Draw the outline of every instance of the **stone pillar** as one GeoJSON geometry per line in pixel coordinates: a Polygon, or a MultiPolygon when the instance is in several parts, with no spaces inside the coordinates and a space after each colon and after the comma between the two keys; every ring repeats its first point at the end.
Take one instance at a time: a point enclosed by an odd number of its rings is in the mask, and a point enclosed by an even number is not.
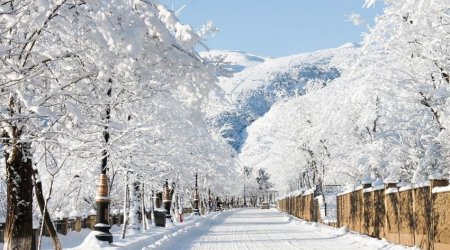
{"type": "Polygon", "coordinates": [[[113,235],[109,232],[110,228],[109,221],[109,207],[110,201],[108,189],[108,178],[106,174],[101,174],[99,178],[98,188],[97,191],[97,195],[95,199],[97,206],[96,223],[94,227],[95,231],[98,231],[98,234],[95,235],[98,240],[103,241],[107,241],[112,244],[113,240],[113,235]]]}
{"type": "Polygon", "coordinates": [[[81,217],[75,217],[75,220],[74,229],[76,232],[80,232],[81,230],[82,224],[81,217]]]}
{"type": "Polygon", "coordinates": [[[94,230],[96,229],[94,229],[96,222],[96,215],[90,215],[87,217],[87,221],[88,223],[89,229],[94,230]]]}

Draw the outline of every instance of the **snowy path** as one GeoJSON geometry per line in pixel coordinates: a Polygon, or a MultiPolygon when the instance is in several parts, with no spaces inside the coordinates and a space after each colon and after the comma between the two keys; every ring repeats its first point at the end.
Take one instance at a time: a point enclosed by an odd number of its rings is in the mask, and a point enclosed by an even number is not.
{"type": "Polygon", "coordinates": [[[226,212],[201,226],[171,239],[163,244],[159,245],[156,249],[175,249],[179,250],[186,249],[208,249],[206,250],[219,249],[229,250],[236,249],[275,249],[279,250],[296,249],[306,249],[310,250],[315,249],[343,249],[347,250],[388,249],[408,249],[404,247],[393,245],[383,241],[364,236],[325,226],[298,220],[288,216],[274,209],[267,210],[255,209],[238,209],[230,212],[226,212]]]}

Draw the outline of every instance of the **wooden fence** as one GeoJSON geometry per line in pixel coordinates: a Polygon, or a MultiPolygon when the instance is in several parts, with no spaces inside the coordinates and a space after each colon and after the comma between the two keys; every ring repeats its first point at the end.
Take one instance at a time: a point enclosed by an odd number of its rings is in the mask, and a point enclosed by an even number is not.
{"type": "MultiPolygon", "coordinates": [[[[436,187],[444,187],[449,185],[448,180],[432,180],[429,185],[418,187],[398,188],[396,184],[389,184],[381,188],[373,188],[367,185],[357,190],[337,195],[337,222],[332,226],[341,227],[346,226],[351,230],[395,243],[410,246],[417,246],[422,249],[441,250],[450,250],[450,190],[447,188],[440,190],[436,187]]],[[[278,205],[279,209],[297,217],[310,221],[320,221],[320,216],[316,216],[317,206],[311,196],[300,195],[279,200],[278,205]]]]}
{"type": "Polygon", "coordinates": [[[320,212],[319,205],[316,199],[314,199],[314,194],[310,193],[306,194],[301,194],[283,199],[280,199],[277,204],[279,210],[286,212],[298,218],[305,219],[303,220],[317,222],[321,221],[321,217],[320,212]]]}

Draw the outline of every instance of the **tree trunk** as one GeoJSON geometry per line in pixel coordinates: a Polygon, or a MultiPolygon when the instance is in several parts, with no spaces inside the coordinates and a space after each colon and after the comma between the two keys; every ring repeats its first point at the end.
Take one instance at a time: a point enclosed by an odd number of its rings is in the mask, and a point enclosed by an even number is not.
{"type": "Polygon", "coordinates": [[[144,197],[145,199],[145,188],[144,183],[142,183],[141,202],[141,210],[142,216],[143,228],[146,232],[149,229],[146,215],[145,202],[144,197]]]}
{"type": "Polygon", "coordinates": [[[127,220],[128,220],[127,216],[127,212],[128,194],[128,171],[127,169],[125,176],[125,191],[124,200],[123,217],[123,225],[121,237],[123,239],[125,239],[127,224],[127,220]]]}
{"type": "Polygon", "coordinates": [[[139,221],[141,205],[140,188],[140,183],[136,181],[135,181],[131,184],[130,191],[130,200],[129,221],[129,225],[130,229],[134,231],[133,233],[140,231],[140,223],[139,221]]]}
{"type": "Polygon", "coordinates": [[[4,241],[4,249],[13,250],[32,249],[32,240],[33,234],[32,221],[32,195],[33,185],[32,176],[33,172],[29,144],[19,143],[10,146],[4,153],[6,162],[7,186],[7,214],[4,241]]]}
{"type": "Polygon", "coordinates": [[[42,184],[38,174],[37,169],[34,170],[35,189],[36,199],[40,210],[43,217],[45,227],[46,227],[49,234],[52,239],[53,243],[53,249],[56,250],[61,250],[62,246],[58,236],[47,209],[46,206],[45,200],[43,194],[42,184]]]}

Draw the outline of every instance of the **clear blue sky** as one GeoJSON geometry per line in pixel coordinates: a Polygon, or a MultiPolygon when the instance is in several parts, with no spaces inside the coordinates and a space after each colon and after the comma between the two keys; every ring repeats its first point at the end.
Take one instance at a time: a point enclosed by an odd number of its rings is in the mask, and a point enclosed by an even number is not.
{"type": "Polygon", "coordinates": [[[347,42],[361,42],[361,32],[367,31],[365,27],[357,27],[347,20],[348,16],[353,13],[359,13],[365,19],[373,23],[374,17],[382,13],[382,3],[378,3],[375,8],[362,8],[365,0],[159,0],[170,8],[177,10],[182,6],[187,5],[178,18],[184,23],[188,23],[198,30],[207,20],[212,20],[220,31],[213,38],[209,38],[205,43],[212,49],[238,50],[264,56],[278,57],[321,49],[337,47],[347,42]]]}

